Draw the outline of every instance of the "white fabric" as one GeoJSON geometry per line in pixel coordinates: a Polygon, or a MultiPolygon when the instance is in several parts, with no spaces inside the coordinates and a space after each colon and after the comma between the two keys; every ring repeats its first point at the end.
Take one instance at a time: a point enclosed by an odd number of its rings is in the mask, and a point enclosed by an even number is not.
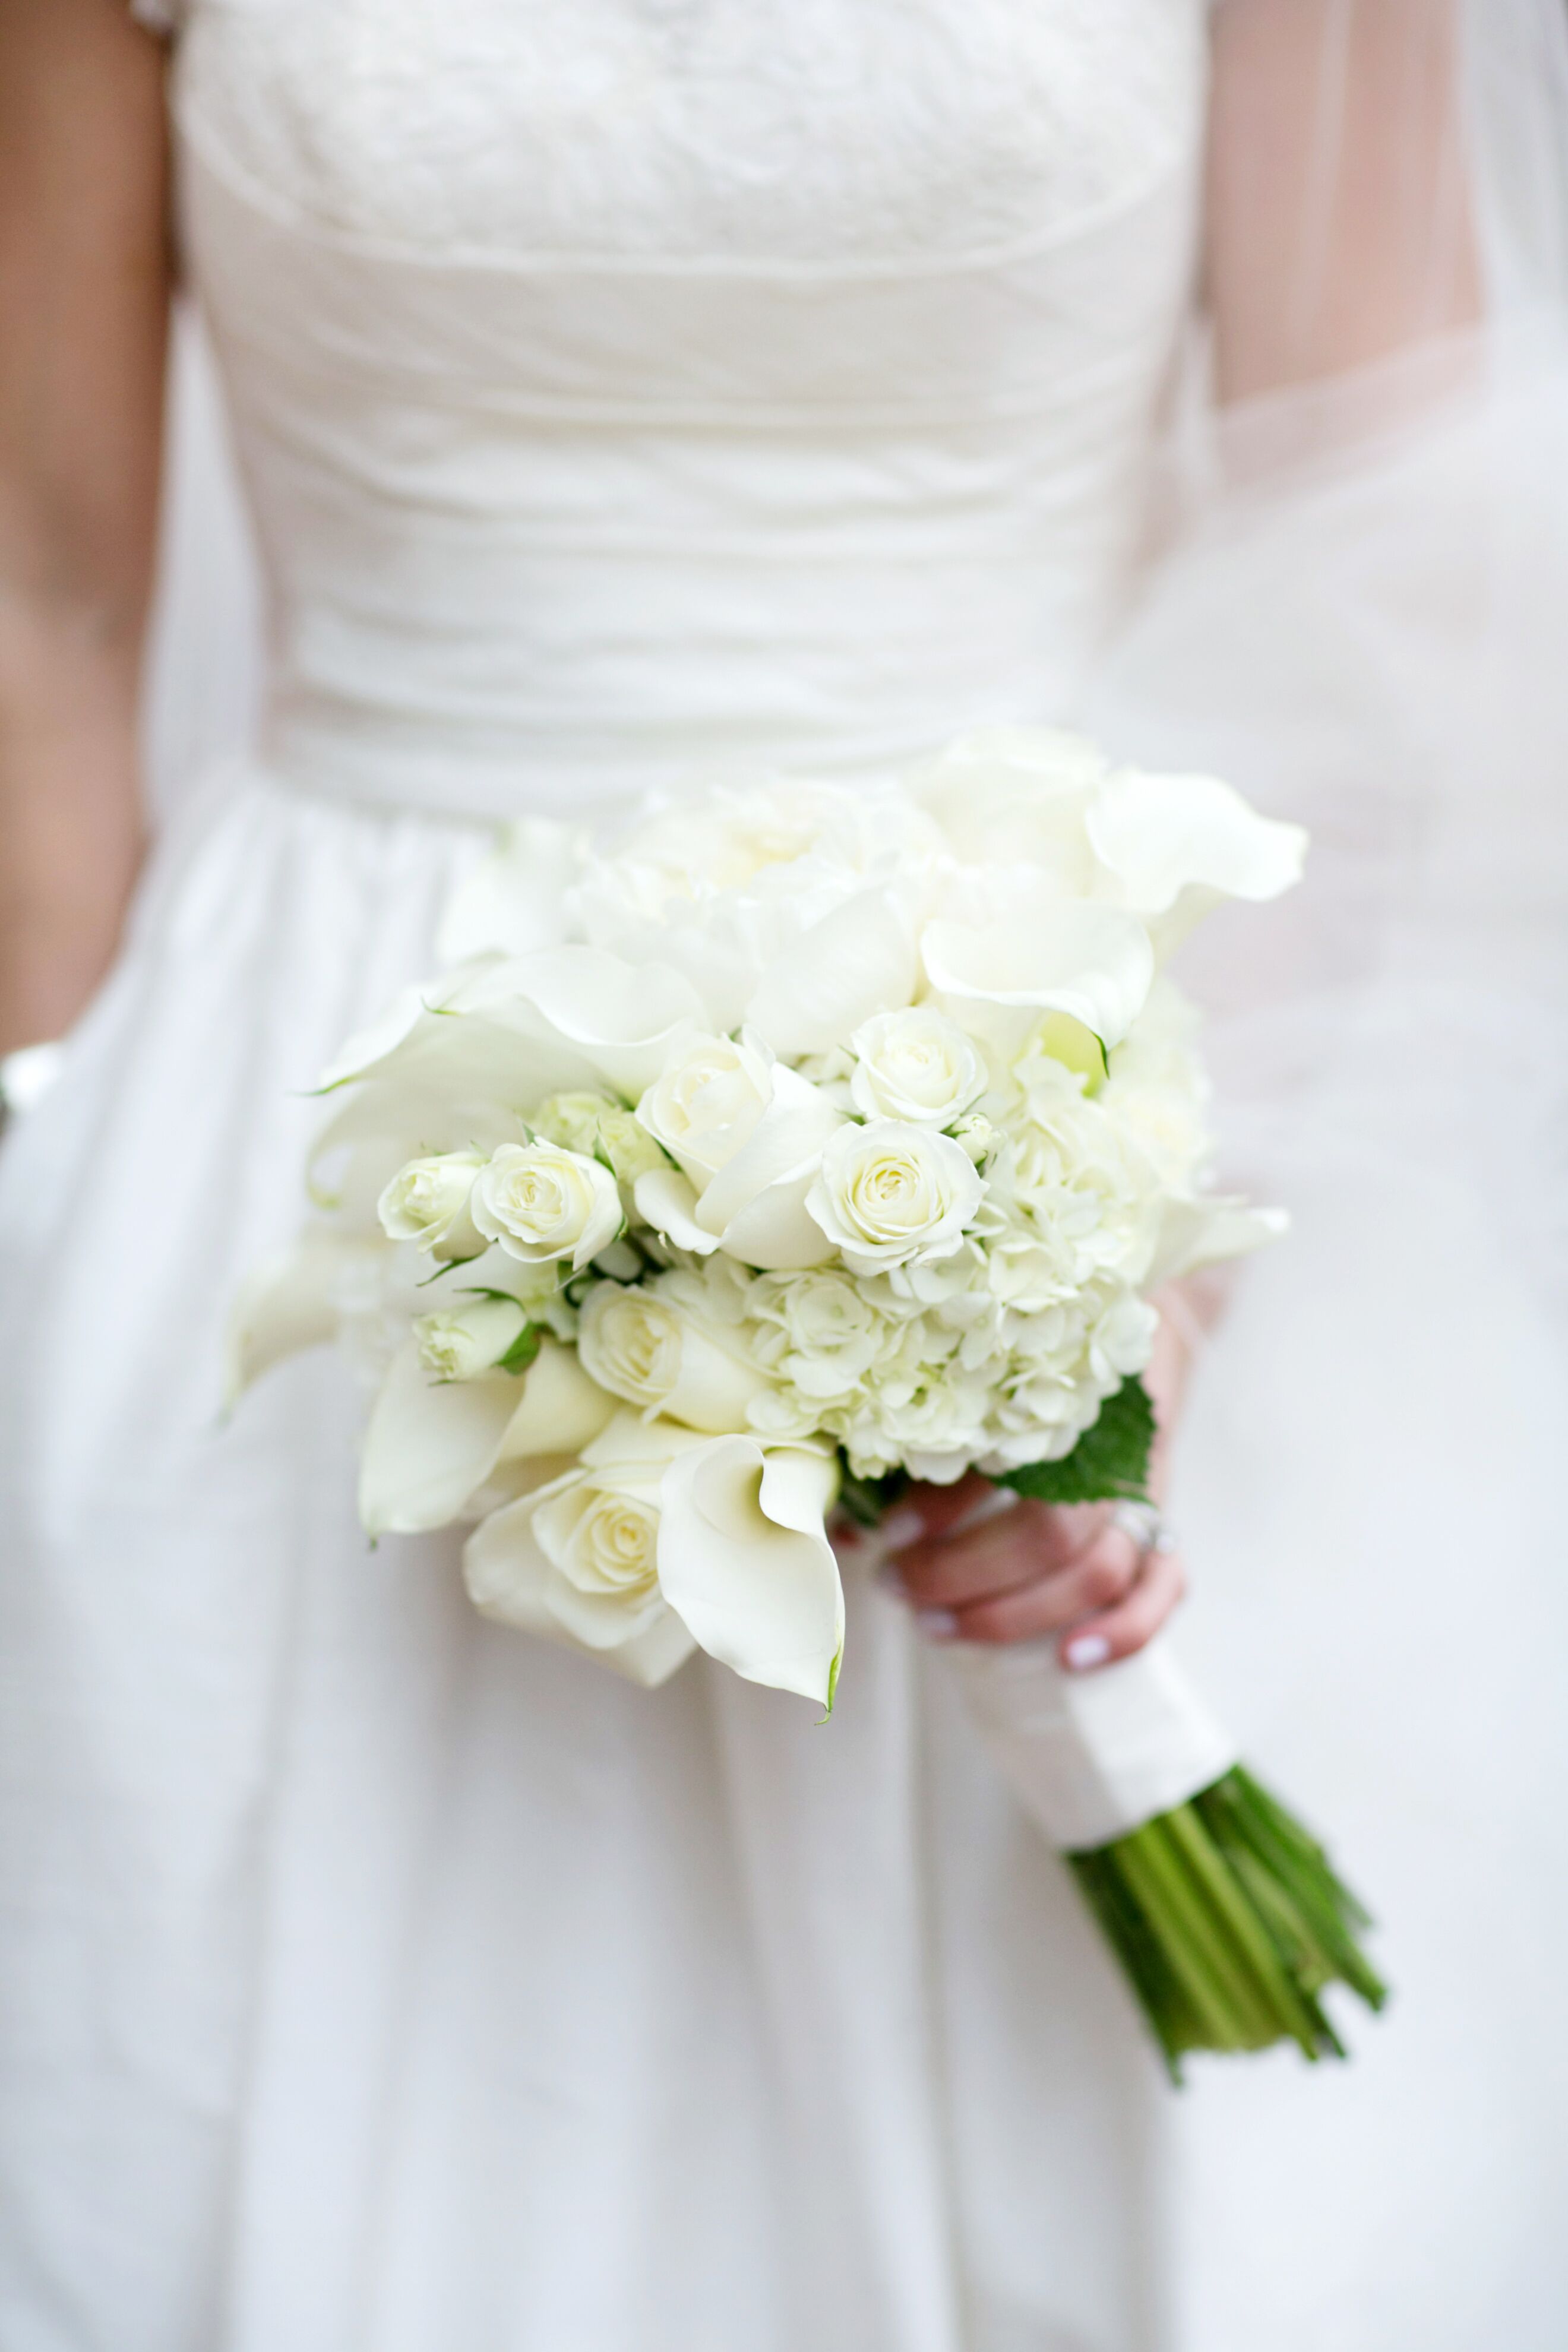
{"type": "Polygon", "coordinates": [[[1174,2116],[1173,2335],[1183,2347],[1482,2352],[1495,2343],[1548,2352],[1561,2340],[1568,2277],[1546,2210],[1568,2176],[1568,2059],[1554,2021],[1568,1917],[1562,1791],[1568,1783],[1568,1579],[1556,1468],[1568,1420],[1568,823],[1563,766],[1568,712],[1559,647],[1568,607],[1568,373],[1559,325],[1524,323],[1473,350],[1426,420],[1386,435],[1411,372],[1377,372],[1335,397],[1338,429],[1300,435],[1313,453],[1286,472],[1246,462],[1288,423],[1278,402],[1216,453],[1232,485],[1148,588],[1095,694],[1096,720],[1131,751],[1221,769],[1313,828],[1308,878],[1294,901],[1194,941],[1186,973],[1218,1014],[1209,1036],[1229,1171],[1293,1212],[1289,1239],[1248,1266],[1194,1386],[1169,1507],[1198,1573],[1175,1643],[1254,1765],[1295,1800],[1380,1915],[1375,1951],[1396,1992],[1377,2027],[1346,2016],[1356,2062],[1329,2076],[1279,2063],[1215,2070],[1174,2116]]]}
{"type": "Polygon", "coordinates": [[[313,1071],[428,960],[440,900],[493,813],[591,809],[676,769],[731,761],[868,764],[984,719],[1068,716],[1125,593],[1193,266],[1205,30],[1197,0],[750,0],[745,8],[664,0],[195,0],[176,54],[185,243],[216,337],[268,577],[273,664],[262,758],[181,813],[161,846],[125,958],[0,1160],[0,2341],[26,2352],[1145,2352],[1553,2351],[1564,2299],[1551,2187],[1564,2149],[1549,1824],[1563,1758],[1542,1683],[1562,1650],[1561,1515],[1549,1463],[1567,1401],[1539,1279],[1561,1170],[1559,803],[1546,796],[1562,718],[1556,362],[1390,464],[1229,500],[1152,590],[1098,704],[1113,739],[1177,766],[1193,745],[1320,831],[1301,919],[1256,913],[1213,951],[1241,1159],[1280,1181],[1299,1231],[1247,1286],[1201,1388],[1175,1505],[1224,1631],[1194,1635],[1247,1752],[1328,1822],[1385,1908],[1402,2006],[1343,2078],[1210,2072],[1178,2118],[1185,2171],[1170,2170],[1168,2095],[1089,1923],[894,1604],[852,1580],[847,1665],[834,1723],[696,1663],[654,1696],[476,1619],[446,1540],[388,1538],[370,1556],[353,1521],[354,1394],[324,1357],[280,1370],[218,1431],[219,1327],[239,1276],[292,1228],[313,1071]],[[1512,603],[1478,658],[1463,598],[1479,530],[1512,603]]]}
{"type": "Polygon", "coordinates": [[[1099,1847],[1208,1787],[1237,1761],[1237,1748],[1177,1663],[1167,1637],[1158,1637],[1135,1655],[1093,1674],[1068,1672],[1058,1664],[1056,1642],[1018,1643],[1004,1648],[958,1643],[947,1654],[977,1728],[1016,1795],[1058,1851],[1099,1847]]]}

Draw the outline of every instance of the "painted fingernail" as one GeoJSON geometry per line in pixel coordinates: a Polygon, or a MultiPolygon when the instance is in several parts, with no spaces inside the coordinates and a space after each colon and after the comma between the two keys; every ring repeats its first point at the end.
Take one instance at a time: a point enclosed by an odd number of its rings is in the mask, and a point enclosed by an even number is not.
{"type": "Polygon", "coordinates": [[[1065,1662],[1073,1671],[1083,1671],[1101,1664],[1110,1656],[1110,1642],[1102,1634],[1085,1634],[1068,1643],[1064,1653],[1065,1662]]]}
{"type": "Polygon", "coordinates": [[[889,1551],[897,1551],[909,1546],[920,1538],[925,1531],[921,1515],[914,1507],[906,1505],[894,1508],[881,1523],[879,1530],[884,1549],[889,1551]]]}
{"type": "Polygon", "coordinates": [[[915,1612],[915,1623],[925,1637],[935,1642],[942,1642],[952,1639],[957,1633],[957,1618],[952,1611],[934,1608],[915,1612]]]}

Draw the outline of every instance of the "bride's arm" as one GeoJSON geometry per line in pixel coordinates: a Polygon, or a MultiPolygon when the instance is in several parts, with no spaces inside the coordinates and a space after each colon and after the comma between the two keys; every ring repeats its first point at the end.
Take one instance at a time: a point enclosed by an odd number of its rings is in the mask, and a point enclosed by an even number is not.
{"type": "Polygon", "coordinates": [[[155,42],[132,22],[123,0],[0,0],[0,1053],[58,1034],[80,1011],[112,957],[143,845],[135,735],[138,675],[153,559],[169,285],[162,56],[155,42]]]}
{"type": "Polygon", "coordinates": [[[1215,394],[1224,404],[1345,373],[1470,323],[1479,315],[1479,278],[1457,97],[1457,11],[1452,0],[1220,0],[1215,15],[1206,200],[1205,295],[1214,331],[1215,394]]]}
{"type": "MultiPolygon", "coordinates": [[[[1215,15],[1203,294],[1213,331],[1215,394],[1226,404],[1335,378],[1469,324],[1479,312],[1479,280],[1456,100],[1456,24],[1451,0],[1221,0],[1215,15]]],[[[963,1526],[986,1492],[978,1477],[956,1488],[915,1490],[892,1533],[899,1549],[891,1574],[932,1638],[1007,1643],[1058,1633],[1064,1664],[1092,1666],[1133,1653],[1152,1637],[1183,1597],[1184,1571],[1173,1554],[1140,1551],[1106,1507],[1067,1511],[1029,1505],[963,1526]]],[[[1149,1381],[1160,1421],[1159,1489],[1195,1339],[1220,1310],[1221,1290],[1212,1276],[1167,1299],[1149,1381]]]]}

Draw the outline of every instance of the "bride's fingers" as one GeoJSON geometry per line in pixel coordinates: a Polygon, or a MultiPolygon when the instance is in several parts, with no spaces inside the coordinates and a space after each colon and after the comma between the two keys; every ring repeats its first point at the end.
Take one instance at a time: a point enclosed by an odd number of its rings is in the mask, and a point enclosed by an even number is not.
{"type": "Polygon", "coordinates": [[[998,1490],[980,1474],[972,1472],[952,1486],[940,1486],[921,1484],[911,1486],[883,1521],[878,1533],[890,1553],[900,1553],[915,1543],[939,1538],[993,1499],[998,1490]]]}
{"type": "Polygon", "coordinates": [[[1152,1550],[1143,1555],[1142,1569],[1131,1589],[1121,1601],[1076,1624],[1058,1648],[1062,1664],[1074,1671],[1086,1671],[1132,1654],[1145,1645],[1164,1624],[1186,1593],[1186,1577],[1179,1557],[1169,1551],[1152,1550]]]}
{"type": "Polygon", "coordinates": [[[1007,1591],[988,1592],[966,1603],[919,1611],[921,1627],[932,1638],[1005,1643],[1037,1638],[1074,1626],[1122,1601],[1136,1582],[1141,1557],[1131,1538],[1111,1528],[1069,1565],[1007,1591]]]}
{"type": "Polygon", "coordinates": [[[889,1566],[889,1580],[918,1610],[951,1610],[1056,1579],[1105,1538],[1105,1512],[1100,1506],[1066,1511],[1026,1501],[944,1539],[927,1538],[899,1551],[889,1566]]]}

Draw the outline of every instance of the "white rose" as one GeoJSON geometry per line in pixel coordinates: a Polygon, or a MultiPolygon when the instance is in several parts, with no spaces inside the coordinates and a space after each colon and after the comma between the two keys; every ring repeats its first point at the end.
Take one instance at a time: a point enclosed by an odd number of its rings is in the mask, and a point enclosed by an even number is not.
{"type": "Polygon", "coordinates": [[[461,1308],[429,1313],[416,1319],[413,1328],[422,1363],[441,1380],[468,1381],[500,1364],[521,1336],[528,1320],[521,1305],[510,1298],[482,1297],[461,1308]]]}
{"type": "Polygon", "coordinates": [[[693,1433],[621,1413],[584,1450],[582,1461],[568,1473],[489,1515],[464,1547],[464,1571],[470,1597],[485,1615],[588,1652],[635,1682],[655,1687],[675,1671],[695,1646],[693,1636],[664,1600],[658,1572],[663,1472],[680,1451],[707,1442],[693,1433]]]}
{"type": "Polygon", "coordinates": [[[531,1265],[569,1258],[575,1271],[587,1264],[620,1233],[623,1222],[619,1192],[613,1174],[595,1160],[549,1143],[536,1142],[526,1146],[506,1145],[495,1153],[475,1182],[469,1210],[478,1229],[515,1258],[531,1265]]]}
{"type": "Polygon", "coordinates": [[[850,1043],[858,1062],[850,1087],[855,1108],[867,1118],[894,1118],[946,1128],[962,1116],[985,1088],[986,1072],[974,1045],[956,1023],[931,1006],[879,1013],[858,1028],[850,1043]]]}
{"type": "Polygon", "coordinates": [[[641,1410],[713,1433],[745,1429],[749,1405],[769,1384],[764,1374],[724,1345],[713,1326],[653,1287],[605,1283],[596,1286],[584,1302],[578,1337],[579,1354],[585,1370],[600,1386],[641,1410]]]}
{"type": "Polygon", "coordinates": [[[979,1210],[985,1186],[967,1154],[954,1139],[904,1121],[879,1120],[839,1129],[824,1148],[820,1173],[807,1195],[807,1212],[854,1273],[864,1275],[952,1254],[962,1244],[964,1228],[979,1210]]]}
{"type": "Polygon", "coordinates": [[[754,1043],[721,1037],[699,1038],[644,1095],[637,1108],[637,1120],[695,1183],[715,1173],[735,1155],[755,1129],[772,1097],[772,1066],[766,1054],[754,1043]]]}
{"type": "Polygon", "coordinates": [[[721,1248],[747,1265],[784,1269],[820,1262],[828,1253],[822,1234],[805,1210],[825,1142],[842,1122],[832,1103],[784,1063],[772,1062],[753,1042],[709,1039],[674,1066],[641,1099],[637,1118],[682,1165],[657,1170],[637,1179],[633,1195],[639,1218],[676,1246],[700,1255],[721,1248]]]}
{"type": "Polygon", "coordinates": [[[425,1249],[447,1257],[477,1254],[483,1243],[468,1212],[473,1184],[485,1164],[485,1155],[473,1152],[455,1152],[416,1159],[406,1163],[383,1190],[376,1206],[382,1228],[392,1240],[414,1242],[425,1249]]]}

